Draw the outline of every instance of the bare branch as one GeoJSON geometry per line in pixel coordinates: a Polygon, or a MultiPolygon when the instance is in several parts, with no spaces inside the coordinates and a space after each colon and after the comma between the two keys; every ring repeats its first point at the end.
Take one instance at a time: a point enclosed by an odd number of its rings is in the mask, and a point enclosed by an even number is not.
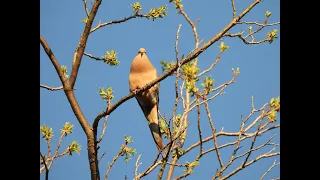
{"type": "Polygon", "coordinates": [[[173,119],[176,113],[178,103],[179,99],[178,92],[178,85],[179,75],[180,67],[178,63],[179,63],[178,56],[179,52],[178,54],[178,45],[179,35],[180,29],[182,25],[180,24],[179,23],[178,29],[176,35],[175,51],[176,53],[176,62],[178,65],[178,67],[176,71],[175,88],[176,95],[174,107],[172,115],[172,118],[170,119],[173,119]]]}
{"type": "Polygon", "coordinates": [[[73,62],[72,69],[70,76],[69,83],[71,88],[73,88],[77,78],[77,76],[80,66],[84,51],[86,47],[87,42],[91,27],[97,12],[102,0],[96,0],[92,7],[87,21],[79,43],[75,51],[75,58],[73,62]]]}
{"type": "Polygon", "coordinates": [[[100,161],[104,156],[106,153],[105,151],[100,158],[99,157],[98,162],[100,162],[100,161]]]}
{"type": "MultiPolygon", "coordinates": [[[[211,112],[210,114],[209,106],[207,102],[205,102],[205,107],[207,114],[210,125],[212,131],[214,143],[214,148],[215,146],[216,151],[215,151],[217,155],[219,161],[220,167],[221,168],[223,167],[223,163],[219,152],[218,149],[217,141],[216,136],[216,132],[215,134],[216,129],[214,128],[213,121],[211,117],[211,112]]],[[[200,144],[201,146],[201,141],[200,144]]]]}
{"type": "Polygon", "coordinates": [[[83,0],[84,4],[84,6],[87,17],[89,17],[89,12],[88,11],[87,4],[86,0],[83,0]]]}
{"type": "Polygon", "coordinates": [[[197,75],[195,76],[198,77],[199,77],[208,72],[219,62],[223,51],[220,51],[219,55],[218,56],[214,62],[215,63],[211,64],[211,66],[207,69],[203,71],[197,75]]]}
{"type": "Polygon", "coordinates": [[[141,155],[142,154],[140,154],[137,159],[135,165],[135,172],[134,170],[135,178],[134,179],[136,180],[138,178],[136,178],[138,175],[138,170],[139,166],[143,163],[142,162],[138,163],[140,159],[141,155]]]}
{"type": "MultiPolygon", "coordinates": [[[[198,113],[198,118],[197,125],[198,123],[198,128],[199,140],[200,138],[199,142],[200,140],[200,146],[199,159],[202,155],[203,150],[202,135],[200,123],[200,105],[198,105],[198,111],[197,115],[198,113]]],[[[198,104],[199,104],[199,101],[200,103],[199,97],[197,97],[198,104]]]]}
{"type": "MultiPolygon", "coordinates": [[[[45,179],[48,180],[49,169],[48,169],[46,161],[44,156],[40,151],[40,155],[44,164],[46,170],[45,179]]],[[[40,171],[40,173],[41,173],[41,172],[40,171]]]]}
{"type": "Polygon", "coordinates": [[[280,152],[275,152],[277,153],[269,154],[264,154],[259,156],[255,159],[249,162],[242,166],[242,165],[240,166],[236,169],[221,179],[224,180],[230,178],[231,176],[242,170],[246,167],[251,165],[256,162],[264,158],[266,158],[280,155],[280,152]]]}
{"type": "MultiPolygon", "coordinates": [[[[108,114],[105,118],[104,122],[103,127],[102,133],[98,141],[96,142],[99,143],[102,141],[102,140],[104,136],[107,125],[107,121],[109,116],[108,114]]],[[[111,99],[108,99],[107,102],[107,109],[110,107],[111,103],[111,99]]],[[[93,126],[94,131],[96,131],[97,127],[93,126]]]]}
{"type": "Polygon", "coordinates": [[[233,12],[233,18],[236,18],[236,9],[234,0],[231,0],[232,4],[233,12]]]}
{"type": "Polygon", "coordinates": [[[55,87],[56,88],[52,87],[51,87],[41,84],[40,83],[40,87],[43,88],[53,91],[55,91],[63,89],[63,86],[55,87]]]}
{"type": "Polygon", "coordinates": [[[163,162],[161,161],[162,160],[158,161],[152,165],[146,170],[138,175],[136,178],[138,180],[143,177],[147,175],[151,172],[159,165],[163,162]]]}
{"type": "Polygon", "coordinates": [[[268,26],[272,26],[280,24],[280,22],[277,22],[269,24],[261,24],[257,22],[253,22],[243,21],[241,22],[236,23],[239,24],[253,24],[259,26],[265,27],[268,26]]]}
{"type": "Polygon", "coordinates": [[[112,160],[110,164],[108,164],[108,168],[105,175],[105,179],[108,179],[108,176],[111,169],[114,164],[121,155],[122,154],[123,154],[126,147],[124,144],[121,149],[118,153],[112,160]]]}
{"type": "Polygon", "coordinates": [[[267,171],[267,172],[264,173],[260,179],[260,180],[264,180],[263,179],[267,174],[268,173],[269,173],[272,168],[280,164],[280,162],[278,163],[276,163],[276,160],[275,160],[272,165],[271,165],[267,171]]]}
{"type": "Polygon", "coordinates": [[[112,24],[116,24],[124,22],[134,18],[140,17],[139,18],[147,17],[147,15],[145,14],[135,14],[133,15],[132,15],[123,19],[119,20],[114,20],[109,22],[103,23],[101,25],[100,21],[99,24],[94,28],[90,30],[90,33],[92,33],[102,27],[107,26],[112,24]]]}
{"type": "Polygon", "coordinates": [[[66,77],[64,76],[59,64],[55,56],[50,47],[46,41],[42,36],[41,34],[40,36],[40,42],[44,49],[44,50],[54,66],[62,83],[65,88],[66,84],[66,77]]]}
{"type": "Polygon", "coordinates": [[[104,57],[102,58],[96,57],[91,54],[84,52],[84,55],[91,58],[96,60],[100,60],[106,62],[106,61],[110,61],[111,60],[104,57]]]}
{"type": "Polygon", "coordinates": [[[238,37],[246,44],[258,44],[269,41],[269,38],[266,38],[262,40],[254,42],[255,41],[251,41],[251,42],[247,40],[243,37],[241,33],[231,34],[227,33],[223,36],[232,37],[238,37]]]}

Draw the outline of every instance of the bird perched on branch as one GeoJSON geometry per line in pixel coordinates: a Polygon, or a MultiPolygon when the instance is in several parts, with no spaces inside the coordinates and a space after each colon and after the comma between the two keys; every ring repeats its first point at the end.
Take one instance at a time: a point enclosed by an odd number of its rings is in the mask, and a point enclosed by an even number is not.
{"type": "Polygon", "coordinates": [[[140,48],[137,56],[133,60],[131,66],[129,77],[129,83],[130,89],[129,87],[130,92],[135,93],[135,97],[147,120],[152,135],[157,147],[158,151],[161,152],[163,148],[162,136],[161,135],[158,116],[159,92],[159,83],[156,84],[149,89],[143,92],[137,93],[137,91],[158,77],[157,71],[156,70],[148,58],[146,54],[146,50],[144,48],[140,48]]]}

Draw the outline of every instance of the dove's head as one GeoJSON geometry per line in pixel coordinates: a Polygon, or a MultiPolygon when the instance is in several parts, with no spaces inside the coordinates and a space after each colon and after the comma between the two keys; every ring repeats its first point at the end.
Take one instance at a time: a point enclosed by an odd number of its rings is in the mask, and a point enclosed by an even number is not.
{"type": "Polygon", "coordinates": [[[140,48],[138,52],[138,54],[140,54],[142,58],[143,54],[146,54],[146,50],[144,48],[140,48]]]}

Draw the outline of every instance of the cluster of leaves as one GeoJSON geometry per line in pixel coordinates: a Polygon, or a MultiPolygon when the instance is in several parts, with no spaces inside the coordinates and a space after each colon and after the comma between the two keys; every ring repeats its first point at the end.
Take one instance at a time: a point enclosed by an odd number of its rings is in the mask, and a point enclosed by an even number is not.
{"type": "Polygon", "coordinates": [[[175,150],[172,154],[172,158],[176,157],[176,155],[179,159],[181,155],[182,157],[183,153],[182,149],[179,145],[176,149],[175,147],[175,150]]]}
{"type": "Polygon", "coordinates": [[[186,169],[183,170],[183,172],[187,172],[191,171],[192,174],[193,170],[194,167],[199,165],[199,161],[195,161],[191,163],[187,161],[186,161],[185,165],[186,163],[186,169]]]}
{"type": "Polygon", "coordinates": [[[278,30],[276,29],[275,28],[272,32],[268,32],[268,42],[271,44],[274,40],[275,39],[279,38],[277,36],[277,34],[278,30]]]}
{"type": "Polygon", "coordinates": [[[209,76],[205,76],[204,79],[204,83],[203,83],[200,85],[204,87],[203,93],[204,92],[205,95],[208,95],[213,89],[214,83],[214,79],[212,79],[211,75],[209,76]]]}
{"type": "Polygon", "coordinates": [[[104,99],[109,100],[109,99],[112,100],[114,98],[113,91],[111,87],[109,87],[105,90],[104,90],[103,86],[101,89],[100,87],[99,94],[103,100],[104,99]]]}
{"type": "Polygon", "coordinates": [[[173,61],[170,62],[160,61],[161,66],[162,70],[163,73],[168,70],[172,68],[177,64],[173,61]]]}
{"type": "MultiPolygon", "coordinates": [[[[162,18],[166,16],[167,16],[167,5],[163,5],[165,6],[161,6],[158,8],[151,8],[148,14],[147,13],[144,17],[148,18],[146,19],[152,18],[153,21],[158,18],[162,18]]],[[[133,9],[134,14],[137,15],[138,15],[139,12],[143,9],[141,4],[138,2],[134,2],[131,6],[133,9]]]]}
{"type": "Polygon", "coordinates": [[[71,157],[72,155],[72,153],[75,152],[79,155],[80,153],[81,147],[77,141],[73,141],[68,147],[68,153],[71,157]]]}
{"type": "Polygon", "coordinates": [[[136,154],[136,149],[134,149],[131,147],[126,146],[130,143],[133,143],[133,139],[132,141],[131,136],[125,136],[125,145],[124,143],[121,147],[122,151],[121,156],[125,156],[125,162],[127,163],[131,158],[133,156],[136,154]]]}
{"type": "Polygon", "coordinates": [[[48,141],[49,140],[51,140],[54,135],[52,130],[53,129],[45,125],[41,125],[43,126],[40,126],[40,130],[43,135],[42,139],[43,138],[48,141]]]}
{"type": "Polygon", "coordinates": [[[67,75],[67,67],[64,65],[62,65],[61,68],[62,72],[66,79],[70,78],[69,77],[69,75],[67,75]]]}
{"type": "Polygon", "coordinates": [[[172,1],[175,5],[175,8],[178,9],[182,8],[183,6],[181,2],[183,1],[181,0],[170,0],[171,3],[172,1]]]}
{"type": "Polygon", "coordinates": [[[186,83],[186,86],[187,92],[191,92],[194,93],[198,92],[199,89],[197,88],[195,83],[200,80],[199,79],[196,75],[199,70],[199,69],[198,65],[197,67],[194,61],[190,61],[192,62],[186,63],[186,64],[182,66],[182,76],[186,83]]]}
{"type": "MultiPolygon", "coordinates": [[[[43,126],[40,126],[40,130],[43,135],[43,138],[47,141],[51,141],[51,140],[53,137],[54,136],[53,129],[45,125],[41,125],[43,126]]],[[[81,149],[80,145],[75,141],[74,141],[68,146],[67,151],[70,156],[71,156],[73,152],[75,152],[79,154],[81,149]]],[[[60,130],[63,136],[65,137],[73,132],[73,125],[69,123],[71,122],[66,122],[62,129],[60,130]]],[[[42,160],[41,161],[42,163],[42,160]]]]}
{"type": "Polygon", "coordinates": [[[270,123],[271,122],[276,122],[277,112],[281,111],[280,110],[280,96],[277,98],[273,98],[271,99],[269,104],[269,108],[271,108],[271,110],[267,117],[270,123]]]}
{"type": "Polygon", "coordinates": [[[135,2],[130,6],[133,8],[134,14],[138,14],[138,12],[142,10],[142,7],[139,2],[135,2]]]}
{"type": "Polygon", "coordinates": [[[106,52],[105,56],[101,57],[104,59],[104,62],[111,66],[115,66],[119,64],[120,62],[117,57],[117,55],[116,51],[112,50],[110,51],[106,51],[106,52]]]}
{"type": "Polygon", "coordinates": [[[150,10],[146,18],[149,19],[151,17],[153,21],[158,18],[164,18],[162,17],[167,16],[167,10],[166,12],[167,7],[166,4],[165,6],[161,6],[158,8],[154,8],[150,9],[150,10]]]}

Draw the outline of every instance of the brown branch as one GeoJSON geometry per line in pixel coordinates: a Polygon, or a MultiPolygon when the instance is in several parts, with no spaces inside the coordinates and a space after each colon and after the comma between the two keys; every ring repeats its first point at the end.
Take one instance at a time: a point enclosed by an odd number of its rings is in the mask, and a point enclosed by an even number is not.
{"type": "MultiPolygon", "coordinates": [[[[202,135],[200,123],[200,105],[198,105],[198,111],[197,110],[198,120],[197,122],[198,126],[198,131],[200,142],[200,147],[199,158],[201,158],[203,150],[202,135]]],[[[199,104],[200,100],[199,101],[199,97],[197,97],[198,104],[199,104]]]]}
{"type": "MultiPolygon", "coordinates": [[[[199,45],[198,35],[197,32],[195,24],[200,21],[199,20],[199,19],[195,21],[197,22],[193,23],[182,8],[182,6],[178,6],[179,9],[181,14],[185,17],[186,21],[188,22],[192,29],[195,41],[195,49],[197,49],[199,45]]],[[[197,59],[195,59],[195,64],[197,64],[197,59]]]]}
{"type": "Polygon", "coordinates": [[[140,154],[137,159],[135,165],[135,169],[134,173],[135,177],[134,180],[138,180],[137,179],[136,177],[138,176],[138,170],[139,166],[143,163],[141,161],[139,164],[139,160],[141,156],[141,154],[140,154]]]}
{"type": "Polygon", "coordinates": [[[48,169],[46,161],[44,156],[40,151],[40,155],[42,159],[46,170],[45,179],[48,180],[49,169],[48,169]]]}
{"type": "Polygon", "coordinates": [[[139,18],[147,17],[147,15],[145,14],[135,14],[133,15],[132,15],[123,19],[119,20],[114,20],[109,22],[103,23],[101,25],[100,21],[99,24],[94,28],[90,30],[90,33],[92,33],[102,27],[107,26],[112,24],[116,24],[124,22],[134,18],[141,17],[139,18]]]}
{"type": "Polygon", "coordinates": [[[208,72],[214,67],[215,67],[215,66],[220,60],[221,56],[223,52],[224,51],[220,51],[219,55],[218,56],[214,62],[215,63],[211,64],[211,66],[207,69],[203,71],[197,75],[195,76],[198,77],[199,77],[208,72]]]}
{"type": "Polygon", "coordinates": [[[108,178],[109,173],[112,167],[119,157],[123,154],[126,147],[126,145],[123,145],[121,149],[116,156],[112,159],[111,164],[108,165],[108,168],[105,175],[105,179],[107,180],[108,178]]]}
{"type": "Polygon", "coordinates": [[[55,87],[51,87],[41,84],[40,83],[40,87],[43,88],[53,91],[55,91],[63,89],[63,86],[55,87]]]}
{"type": "MultiPolygon", "coordinates": [[[[102,141],[102,140],[104,136],[107,125],[107,121],[109,116],[108,114],[105,118],[104,122],[103,127],[102,133],[98,141],[96,142],[99,143],[102,141]]],[[[107,109],[110,107],[111,103],[111,99],[108,99],[107,102],[107,109]]],[[[98,127],[94,127],[93,125],[93,129],[96,134],[95,130],[96,132],[97,128],[98,127]]]]}
{"type": "Polygon", "coordinates": [[[255,159],[249,162],[242,166],[242,165],[238,167],[238,168],[231,172],[227,175],[220,180],[223,180],[227,179],[229,178],[238,172],[242,170],[246,167],[251,165],[256,162],[264,158],[266,158],[280,155],[280,152],[275,152],[277,153],[269,154],[264,154],[259,156],[255,159]]]}
{"type": "Polygon", "coordinates": [[[256,132],[251,144],[249,152],[246,157],[242,164],[242,166],[244,166],[248,160],[252,152],[253,147],[256,141],[257,136],[260,130],[261,122],[262,124],[262,119],[261,119],[258,125],[258,130],[256,132]]]}
{"type": "MultiPolygon", "coordinates": [[[[257,0],[254,2],[245,9],[238,17],[234,19],[227,25],[217,34],[211,39],[201,47],[194,50],[188,56],[181,59],[175,66],[168,70],[162,75],[148,84],[146,85],[137,92],[138,93],[142,92],[150,88],[154,85],[158,83],[166,78],[170,75],[178,68],[178,64],[183,65],[198,57],[198,56],[208,48],[214,43],[218,41],[224,34],[234,26],[255,6],[259,3],[261,2],[261,0],[257,0]]],[[[110,114],[111,113],[120,105],[126,101],[134,97],[134,93],[130,93],[130,94],[122,98],[116,103],[108,110],[105,110],[99,114],[97,116],[94,121],[94,123],[99,123],[95,121],[98,121],[103,117],[110,114]]]]}
{"type": "Polygon", "coordinates": [[[66,79],[64,75],[56,58],[50,47],[46,41],[42,36],[41,34],[40,37],[40,42],[44,49],[44,50],[54,66],[62,83],[65,88],[66,85],[66,79]]]}
{"type": "Polygon", "coordinates": [[[232,4],[233,12],[233,18],[236,18],[236,9],[234,0],[231,0],[232,4]]]}
{"type": "Polygon", "coordinates": [[[108,59],[104,57],[102,58],[96,57],[91,54],[84,52],[84,55],[93,59],[98,60],[104,61],[105,62],[110,61],[113,59],[108,59]]]}
{"type": "Polygon", "coordinates": [[[83,0],[85,11],[88,18],[89,16],[89,12],[88,11],[87,4],[86,0],[83,0]]]}
{"type": "Polygon", "coordinates": [[[268,173],[269,173],[272,168],[280,164],[280,162],[278,163],[276,163],[276,159],[271,166],[269,168],[262,176],[260,179],[260,180],[264,180],[263,179],[267,174],[268,173]]]}
{"type": "Polygon", "coordinates": [[[99,157],[98,162],[100,162],[100,161],[104,156],[106,153],[105,151],[100,158],[99,157]]]}
{"type": "Polygon", "coordinates": [[[252,152],[260,149],[264,147],[270,143],[270,141],[277,135],[273,135],[273,136],[269,138],[269,140],[265,142],[265,143],[255,148],[251,149],[248,151],[242,154],[235,157],[234,159],[237,159],[242,157],[252,152]]]}
{"type": "Polygon", "coordinates": [[[81,39],[76,49],[74,63],[73,61],[72,69],[69,81],[70,87],[73,88],[76,81],[78,72],[80,67],[81,62],[84,52],[87,42],[90,30],[95,17],[102,0],[96,0],[91,9],[88,19],[86,23],[85,28],[81,37],[81,39]]]}
{"type": "Polygon", "coordinates": [[[272,26],[280,24],[280,22],[277,22],[269,24],[261,24],[257,22],[253,22],[243,21],[241,22],[236,23],[239,24],[253,24],[259,26],[265,27],[268,26],[272,26]]]}
{"type": "Polygon", "coordinates": [[[157,166],[161,164],[163,162],[160,160],[150,166],[148,169],[141,173],[135,178],[138,179],[139,179],[147,175],[154,170],[157,166]]]}
{"type": "Polygon", "coordinates": [[[231,34],[227,33],[223,36],[232,37],[238,37],[246,44],[261,44],[261,43],[269,41],[269,38],[266,38],[262,40],[258,41],[251,41],[251,42],[245,39],[241,34],[242,33],[231,34]]]}
{"type": "MultiPolygon", "coordinates": [[[[215,135],[218,137],[219,136],[239,136],[239,134],[240,132],[233,133],[223,132],[219,132],[215,135]]],[[[200,142],[197,142],[191,145],[187,148],[184,150],[183,155],[187,153],[196,147],[199,146],[200,142]]],[[[262,130],[258,133],[258,136],[265,133],[270,130],[275,129],[280,127],[280,124],[273,126],[266,129],[262,130]]],[[[245,137],[241,138],[241,142],[243,140],[254,136],[254,133],[243,133],[242,135],[245,137]]],[[[230,143],[229,143],[225,145],[219,146],[218,149],[220,149],[228,146],[233,145],[237,143],[237,141],[234,142],[230,143]]],[[[210,141],[212,138],[213,140],[213,135],[210,136],[202,140],[203,143],[210,141]]],[[[209,152],[211,151],[215,150],[215,148],[213,148],[208,150],[209,152]]],[[[207,153],[209,153],[208,152],[204,152],[204,154],[207,153]]]]}
{"type": "Polygon", "coordinates": [[[179,52],[178,51],[178,45],[179,35],[180,29],[182,25],[180,24],[179,23],[178,29],[176,35],[175,49],[176,55],[176,62],[178,65],[178,67],[176,71],[175,88],[176,96],[173,110],[172,114],[172,118],[170,119],[174,119],[174,117],[176,113],[178,103],[179,99],[178,92],[178,85],[179,75],[180,67],[178,63],[179,63],[178,56],[179,52]]]}
{"type": "MultiPolygon", "coordinates": [[[[217,156],[220,166],[221,169],[223,166],[222,160],[219,152],[217,146],[218,148],[216,134],[215,132],[216,130],[213,124],[213,119],[212,121],[211,114],[209,108],[209,106],[207,102],[205,102],[205,107],[207,114],[210,125],[212,132],[213,136],[214,146],[216,150],[215,153],[216,151],[217,156]]],[[[201,141],[200,144],[201,146],[201,141]]]]}
{"type": "Polygon", "coordinates": [[[264,22],[264,26],[260,26],[257,30],[250,33],[246,36],[244,37],[246,40],[247,37],[252,35],[255,34],[263,29],[267,23],[269,18],[267,15],[266,18],[264,22]]]}

